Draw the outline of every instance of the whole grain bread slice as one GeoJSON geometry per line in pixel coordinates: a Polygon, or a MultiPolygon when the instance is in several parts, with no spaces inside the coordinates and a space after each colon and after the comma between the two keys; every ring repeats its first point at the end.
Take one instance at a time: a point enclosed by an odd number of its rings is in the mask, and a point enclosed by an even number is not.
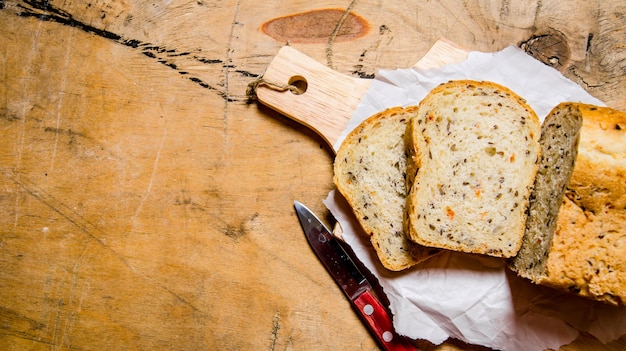
{"type": "Polygon", "coordinates": [[[553,236],[556,228],[558,215],[566,187],[569,183],[577,156],[580,130],[582,123],[582,114],[576,104],[563,103],[554,108],[542,123],[540,143],[542,148],[542,156],[528,208],[528,215],[525,234],[522,241],[522,245],[516,256],[509,260],[509,267],[519,275],[537,282],[547,275],[547,259],[550,253],[553,236]]]}
{"type": "Polygon", "coordinates": [[[409,150],[417,172],[407,199],[406,231],[411,240],[421,245],[500,257],[511,257],[518,252],[525,229],[526,209],[536,174],[541,153],[539,144],[540,122],[532,108],[520,97],[508,88],[491,82],[463,80],[444,83],[433,89],[422,101],[410,126],[413,149],[409,150]]]}
{"type": "MultiPolygon", "coordinates": [[[[579,145],[574,167],[556,216],[553,210],[543,215],[543,222],[551,226],[541,231],[541,221],[536,221],[537,228],[529,228],[526,233],[529,249],[522,249],[510,263],[511,268],[520,275],[538,283],[610,304],[626,305],[626,113],[608,108],[582,104],[571,104],[570,109],[577,108],[582,116],[579,145]]],[[[543,194],[537,194],[534,202],[547,203],[545,190],[543,194]]],[[[554,176],[563,178],[563,169],[552,166],[554,176]]]]}
{"type": "Polygon", "coordinates": [[[405,269],[425,260],[439,251],[431,248],[426,248],[409,241],[403,230],[403,219],[405,211],[406,193],[405,179],[406,175],[405,133],[407,121],[416,113],[416,107],[402,108],[398,107],[385,110],[368,118],[350,133],[342,143],[337,153],[334,164],[334,182],[340,193],[344,196],[365,232],[370,235],[370,240],[383,266],[390,270],[397,271],[405,269]]]}

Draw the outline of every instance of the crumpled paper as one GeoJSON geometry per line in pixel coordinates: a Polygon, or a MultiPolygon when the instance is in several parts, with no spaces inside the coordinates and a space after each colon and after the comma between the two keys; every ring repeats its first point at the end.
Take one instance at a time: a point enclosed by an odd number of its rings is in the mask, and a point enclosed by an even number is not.
{"type": "MultiPolygon", "coordinates": [[[[453,252],[445,252],[402,272],[390,272],[380,264],[366,234],[362,230],[342,196],[333,189],[324,202],[343,228],[343,239],[351,246],[357,257],[378,279],[390,303],[396,331],[413,339],[425,339],[437,345],[452,337],[465,342],[502,350],[535,350],[556,349],[575,340],[579,330],[588,332],[604,343],[626,334],[626,308],[619,308],[532,284],[509,271],[501,259],[453,252]]],[[[576,101],[598,105],[604,104],[555,70],[534,59],[516,47],[509,47],[497,53],[470,52],[466,61],[431,70],[405,69],[380,71],[335,146],[337,150],[346,135],[366,118],[389,107],[416,105],[434,87],[449,80],[460,79],[487,80],[506,86],[527,100],[542,121],[553,107],[563,101],[576,101]]]]}

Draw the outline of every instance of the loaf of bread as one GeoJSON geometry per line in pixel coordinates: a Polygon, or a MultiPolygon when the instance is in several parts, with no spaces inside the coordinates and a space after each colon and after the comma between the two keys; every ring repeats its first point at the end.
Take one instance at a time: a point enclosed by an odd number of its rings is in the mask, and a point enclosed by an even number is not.
{"type": "Polygon", "coordinates": [[[533,190],[530,197],[526,227],[526,231],[522,241],[522,245],[516,256],[509,260],[509,265],[519,276],[530,279],[536,282],[547,275],[547,259],[550,253],[553,235],[556,229],[557,220],[565,189],[571,178],[578,151],[579,134],[582,123],[582,115],[577,104],[563,103],[554,108],[545,119],[541,127],[541,159],[533,190]]]}
{"type": "MultiPolygon", "coordinates": [[[[528,242],[549,242],[549,248],[536,246],[542,255],[537,255],[522,249],[516,258],[512,260],[512,269],[536,283],[546,285],[593,299],[616,305],[626,305],[626,113],[606,108],[580,104],[578,108],[582,114],[582,123],[578,153],[569,184],[565,190],[557,219],[551,212],[543,221],[556,222],[555,229],[542,232],[538,230],[527,231],[528,242]]],[[[539,194],[534,201],[547,201],[539,194]]],[[[562,170],[555,170],[557,174],[562,170]]]]}
{"type": "Polygon", "coordinates": [[[423,247],[409,241],[403,230],[403,217],[405,212],[406,192],[405,182],[406,172],[406,159],[404,137],[407,122],[416,112],[416,107],[402,108],[398,107],[386,110],[367,119],[348,135],[339,148],[334,163],[334,181],[339,191],[346,199],[365,232],[369,234],[371,242],[383,266],[390,270],[397,271],[410,267],[436,254],[438,250],[423,247]]]}
{"type": "Polygon", "coordinates": [[[460,80],[442,84],[431,91],[420,103],[417,113],[407,128],[412,134],[406,136],[413,139],[408,153],[415,164],[412,169],[418,169],[407,199],[406,231],[411,240],[421,245],[500,257],[511,257],[518,252],[525,229],[526,210],[540,159],[540,122],[534,111],[523,99],[507,88],[491,82],[460,80]]]}

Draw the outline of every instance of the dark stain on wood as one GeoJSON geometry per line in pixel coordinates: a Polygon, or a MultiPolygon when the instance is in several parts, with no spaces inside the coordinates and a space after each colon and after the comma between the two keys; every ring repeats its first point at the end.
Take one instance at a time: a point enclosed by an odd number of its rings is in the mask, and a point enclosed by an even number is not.
{"type": "Polygon", "coordinates": [[[18,116],[18,114],[13,111],[10,110],[6,107],[2,107],[4,108],[0,108],[0,120],[8,121],[9,122],[13,122],[20,121],[22,118],[18,116]]]}
{"type": "Polygon", "coordinates": [[[228,224],[224,229],[223,227],[223,233],[228,237],[234,240],[237,240],[244,236],[247,233],[243,222],[242,222],[237,225],[232,224],[228,224]]]}
{"type": "Polygon", "coordinates": [[[347,11],[340,9],[320,9],[276,18],[264,23],[259,30],[278,41],[296,43],[326,43],[334,36],[334,42],[343,42],[355,40],[366,35],[369,31],[370,26],[365,19],[351,12],[343,19],[347,11]],[[336,28],[338,24],[342,27],[336,28]]]}
{"type": "Polygon", "coordinates": [[[61,135],[66,135],[72,138],[75,137],[80,137],[85,138],[86,136],[85,134],[71,130],[72,129],[63,129],[50,127],[46,127],[42,130],[44,130],[44,132],[50,132],[61,135]]]}
{"type": "Polygon", "coordinates": [[[226,236],[235,241],[237,241],[248,234],[249,232],[247,225],[256,219],[260,214],[256,212],[248,218],[243,219],[238,223],[229,223],[225,225],[222,229],[222,231],[226,236]]]}

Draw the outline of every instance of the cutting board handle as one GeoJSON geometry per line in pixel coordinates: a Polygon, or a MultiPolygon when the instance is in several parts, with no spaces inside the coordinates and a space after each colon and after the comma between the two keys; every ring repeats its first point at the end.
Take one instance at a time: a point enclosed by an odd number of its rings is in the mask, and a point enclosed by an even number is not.
{"type": "Polygon", "coordinates": [[[290,46],[284,46],[279,51],[265,72],[262,79],[265,84],[259,85],[256,91],[257,98],[260,102],[294,120],[314,130],[331,146],[336,142],[363,96],[371,84],[371,80],[355,78],[336,72],[290,46]],[[283,86],[294,86],[298,89],[284,90],[283,86]]]}
{"type": "MultiPolygon", "coordinates": [[[[353,113],[370,86],[372,80],[352,77],[336,72],[290,46],[284,46],[279,51],[257,84],[255,91],[258,101],[317,132],[332,148],[344,130],[353,113]]],[[[459,62],[467,58],[467,52],[453,43],[445,39],[439,39],[422,59],[412,67],[422,69],[436,68],[446,64],[459,62]]]]}

